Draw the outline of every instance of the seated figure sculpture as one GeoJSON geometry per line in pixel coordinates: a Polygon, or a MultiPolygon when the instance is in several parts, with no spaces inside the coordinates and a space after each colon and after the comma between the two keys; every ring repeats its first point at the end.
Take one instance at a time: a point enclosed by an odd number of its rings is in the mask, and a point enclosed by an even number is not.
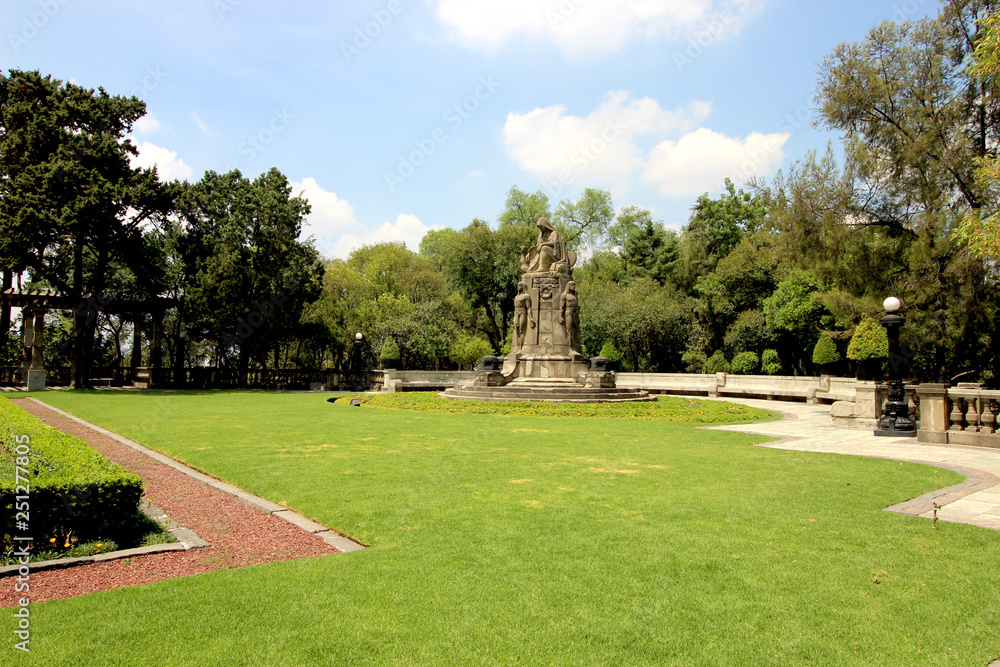
{"type": "Polygon", "coordinates": [[[564,240],[549,220],[543,217],[538,220],[537,225],[539,232],[536,245],[531,248],[521,248],[521,255],[522,270],[526,273],[558,271],[567,272],[571,270],[576,258],[574,253],[567,250],[564,240]]]}

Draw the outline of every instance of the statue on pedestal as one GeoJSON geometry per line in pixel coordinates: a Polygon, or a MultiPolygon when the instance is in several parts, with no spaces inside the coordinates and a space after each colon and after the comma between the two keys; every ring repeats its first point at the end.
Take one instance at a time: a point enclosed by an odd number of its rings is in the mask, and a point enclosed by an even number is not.
{"type": "Polygon", "coordinates": [[[520,351],[523,345],[528,326],[534,328],[536,324],[532,310],[532,302],[530,294],[527,293],[527,285],[523,282],[518,282],[518,296],[514,299],[513,336],[511,350],[511,356],[520,351]]]}
{"type": "Polygon", "coordinates": [[[565,291],[560,298],[559,313],[559,323],[565,327],[566,338],[569,342],[570,348],[574,351],[582,354],[582,347],[579,330],[580,328],[578,299],[576,293],[576,285],[574,281],[569,281],[565,291]]]}

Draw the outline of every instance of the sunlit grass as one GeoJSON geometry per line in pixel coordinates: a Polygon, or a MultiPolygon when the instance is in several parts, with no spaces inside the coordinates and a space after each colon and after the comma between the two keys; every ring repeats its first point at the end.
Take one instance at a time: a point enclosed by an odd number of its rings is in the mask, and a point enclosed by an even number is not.
{"type": "Polygon", "coordinates": [[[612,419],[428,412],[351,407],[321,395],[254,392],[134,393],[47,393],[44,399],[373,545],[361,552],[217,572],[33,606],[33,654],[23,664],[265,664],[782,665],[983,665],[1000,654],[1000,616],[993,593],[1000,588],[1000,533],[970,526],[940,523],[881,511],[889,505],[960,480],[958,474],[922,465],[753,447],[758,437],[650,419],[612,419]]]}

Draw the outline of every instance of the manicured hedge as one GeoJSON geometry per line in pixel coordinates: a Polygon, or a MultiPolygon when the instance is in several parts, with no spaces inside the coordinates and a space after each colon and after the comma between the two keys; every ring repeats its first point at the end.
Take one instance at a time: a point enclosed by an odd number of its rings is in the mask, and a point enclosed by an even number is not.
{"type": "Polygon", "coordinates": [[[116,533],[134,520],[143,490],[141,478],[109,461],[83,442],[46,425],[5,398],[0,400],[0,547],[7,548],[15,535],[24,536],[25,532],[17,528],[17,496],[27,495],[29,531],[37,548],[47,544],[51,537],[62,543],[72,538],[87,541],[116,533]],[[28,485],[26,495],[23,485],[26,478],[28,485]],[[27,449],[27,461],[23,455],[27,449]]]}

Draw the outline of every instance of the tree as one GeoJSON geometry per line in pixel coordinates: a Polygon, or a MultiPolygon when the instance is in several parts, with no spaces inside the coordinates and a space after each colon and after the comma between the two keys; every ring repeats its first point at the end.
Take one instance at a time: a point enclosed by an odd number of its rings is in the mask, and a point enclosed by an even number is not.
{"type": "MultiPolygon", "coordinates": [[[[813,275],[807,271],[799,269],[792,271],[788,278],[780,282],[774,293],[764,301],[764,312],[767,324],[772,330],[784,333],[786,341],[785,349],[796,350],[800,355],[804,355],[815,336],[825,309],[818,297],[819,287],[813,275]]],[[[804,356],[799,357],[804,360],[804,356]]]]}
{"type": "MultiPolygon", "coordinates": [[[[86,294],[104,293],[116,262],[138,273],[160,270],[143,255],[143,234],[148,225],[161,220],[170,211],[172,192],[158,182],[155,169],[133,169],[129,161],[138,151],[128,138],[134,123],[145,114],[145,104],[134,97],[111,96],[102,88],[95,91],[33,72],[11,70],[8,78],[0,77],[0,266],[6,274],[29,270],[33,278],[66,294],[80,304],[86,294]]],[[[85,308],[76,308],[74,322],[72,387],[83,387],[87,382],[97,318],[85,308]]]]}
{"type": "Polygon", "coordinates": [[[516,222],[502,223],[495,231],[484,221],[477,219],[453,236],[443,263],[446,276],[474,308],[482,308],[485,314],[485,332],[495,353],[499,353],[506,338],[514,308],[513,304],[521,274],[520,261],[520,248],[534,244],[535,225],[516,222]]]}
{"type": "Polygon", "coordinates": [[[679,242],[676,232],[665,230],[661,222],[649,219],[632,229],[625,239],[621,254],[622,261],[627,278],[632,279],[648,276],[662,285],[670,281],[679,253],[679,242]]]}
{"type": "Polygon", "coordinates": [[[762,356],[761,363],[762,371],[768,375],[777,375],[781,373],[782,367],[777,351],[773,349],[766,349],[762,356]]]}
{"type": "MultiPolygon", "coordinates": [[[[995,152],[988,150],[986,154],[976,158],[976,182],[984,193],[983,208],[971,210],[963,221],[958,231],[958,237],[978,258],[1000,260],[1000,215],[997,203],[1000,198],[1000,161],[995,152]]],[[[969,69],[970,75],[976,79],[985,96],[995,96],[1000,85],[1000,11],[980,18],[978,25],[981,32],[975,46],[974,61],[969,69]]]]}
{"type": "Polygon", "coordinates": [[[615,216],[610,193],[603,190],[587,188],[581,198],[574,202],[563,200],[554,213],[552,222],[559,227],[565,241],[570,247],[585,246],[592,249],[600,247],[615,216]]]}
{"type": "Polygon", "coordinates": [[[704,373],[707,374],[713,374],[721,372],[730,372],[731,368],[730,364],[725,358],[724,353],[720,350],[716,350],[711,357],[709,357],[705,364],[704,373]]]}
{"type": "Polygon", "coordinates": [[[453,362],[457,363],[460,368],[473,367],[482,357],[491,355],[493,351],[489,342],[480,336],[474,336],[464,332],[459,332],[449,349],[449,354],[453,362]]]}
{"type": "Polygon", "coordinates": [[[380,352],[380,357],[383,367],[392,367],[392,364],[398,363],[400,359],[400,352],[398,347],[392,337],[388,336],[385,340],[380,352]]]}
{"type": "Polygon", "coordinates": [[[692,210],[691,218],[681,234],[681,286],[690,290],[699,277],[713,270],[719,260],[729,254],[744,237],[760,228],[767,212],[765,200],[759,195],[737,190],[731,180],[725,179],[726,193],[716,199],[710,198],[707,193],[699,197],[692,210]]]}
{"type": "Polygon", "coordinates": [[[285,176],[273,168],[252,181],[236,170],[224,174],[208,171],[198,183],[186,186],[176,204],[185,226],[181,240],[181,251],[188,283],[185,296],[185,305],[195,337],[214,341],[218,361],[225,365],[235,360],[241,378],[245,378],[251,361],[267,368],[269,352],[274,354],[274,366],[279,366],[278,356],[281,345],[289,343],[295,336],[306,305],[320,295],[323,267],[311,242],[300,241],[303,220],[310,210],[307,200],[292,195],[292,187],[285,176]]]}
{"type": "Polygon", "coordinates": [[[512,186],[508,192],[504,207],[499,217],[500,225],[529,226],[534,229],[539,217],[551,218],[549,199],[547,195],[541,191],[531,194],[522,191],[516,186],[512,186]]]}
{"type": "MultiPolygon", "coordinates": [[[[890,291],[905,297],[907,304],[907,330],[915,342],[914,373],[938,379],[965,370],[996,374],[1000,369],[1000,355],[993,339],[999,300],[995,288],[995,265],[971,258],[955,232],[963,220],[974,225],[995,210],[995,196],[988,182],[976,178],[975,168],[994,155],[1000,140],[1000,99],[996,94],[997,78],[984,78],[966,67],[978,44],[989,37],[981,20],[997,11],[998,3],[985,0],[948,0],[935,19],[877,25],[861,43],[840,45],[823,63],[818,98],[826,127],[844,131],[848,173],[851,179],[850,226],[878,230],[870,239],[870,247],[885,250],[890,259],[884,280],[871,283],[881,294],[868,290],[871,301],[881,301],[890,291]]],[[[861,263],[844,262],[845,266],[866,269],[861,263]]],[[[860,296],[861,289],[849,288],[849,292],[860,296]]]]}
{"type": "Polygon", "coordinates": [[[731,369],[734,374],[747,375],[755,373],[758,369],[760,364],[758,355],[750,350],[736,355],[732,360],[731,369]]]}
{"type": "Polygon", "coordinates": [[[974,158],[984,156],[988,145],[997,145],[1000,107],[962,64],[971,55],[976,41],[976,20],[992,10],[994,3],[975,0],[950,0],[937,18],[898,23],[885,22],[873,29],[862,43],[840,45],[823,61],[817,98],[822,106],[822,117],[829,128],[847,131],[847,146],[858,169],[860,184],[867,190],[860,202],[869,222],[897,234],[911,232],[923,213],[944,208],[957,200],[975,210],[983,205],[973,174],[974,158]]]}

